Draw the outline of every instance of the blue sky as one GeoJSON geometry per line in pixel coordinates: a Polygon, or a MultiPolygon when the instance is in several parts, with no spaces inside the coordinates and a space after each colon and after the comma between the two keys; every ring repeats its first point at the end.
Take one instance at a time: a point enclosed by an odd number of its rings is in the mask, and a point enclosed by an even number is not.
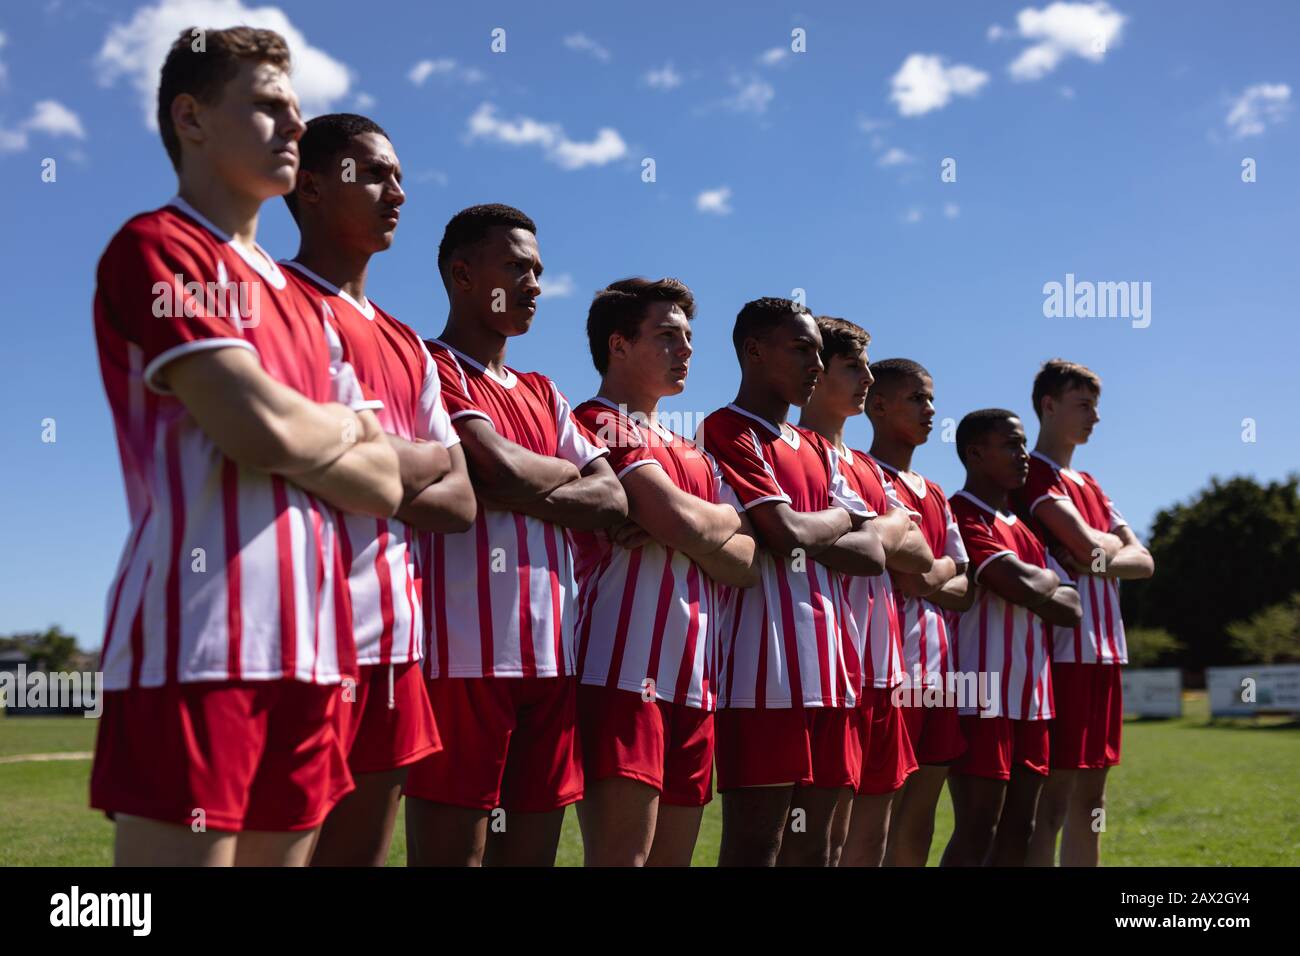
{"type": "MultiPolygon", "coordinates": [[[[175,183],[145,105],[165,43],[183,22],[289,24],[306,107],[366,111],[390,131],[405,169],[409,197],[394,248],[374,262],[370,291],[375,300],[427,336],[440,331],[447,307],[433,263],[443,224],[458,209],[475,202],[508,201],[535,217],[548,278],[532,333],[511,345],[510,364],[551,374],[575,403],[595,391],[582,328],[591,292],[623,275],[679,275],[697,293],[696,354],[686,392],[666,408],[697,417],[732,399],[739,378],[729,331],[743,301],[802,288],[813,311],[851,318],[872,332],[871,355],[918,358],[935,374],[939,419],[998,404],[1032,417],[1028,391],[1038,363],[1057,354],[1088,364],[1103,376],[1102,423],[1075,463],[1097,475],[1140,532],[1159,508],[1186,498],[1217,474],[1277,478],[1300,466],[1295,278],[1300,240],[1300,139],[1294,113],[1300,8],[1289,2],[998,3],[830,4],[439,4],[284,2],[251,15],[235,0],[110,4],[66,0],[0,9],[0,258],[8,265],[0,301],[8,334],[0,476],[0,633],[61,623],[88,647],[99,645],[105,593],[128,527],[116,449],[90,326],[95,263],[107,240],[127,217],[166,201],[175,183]],[[1129,318],[1045,318],[1043,286],[1070,273],[1079,281],[1151,283],[1150,326],[1136,329],[1129,318]],[[956,160],[956,182],[941,181],[943,159],[956,160]],[[493,29],[504,28],[505,52],[491,51],[493,29]],[[55,182],[41,181],[44,159],[55,159],[55,182]],[[1245,158],[1254,159],[1255,183],[1241,181],[1245,158]],[[55,442],[41,441],[45,419],[55,420],[55,442]],[[654,159],[654,182],[643,182],[643,159],[654,159]],[[1243,441],[1243,419],[1254,420],[1255,441],[1243,441]]],[[[934,435],[915,463],[952,492],[963,480],[953,445],[934,435]]],[[[279,256],[297,248],[291,220],[277,201],[263,216],[260,242],[279,256]]],[[[850,443],[867,447],[871,428],[862,420],[849,425],[850,443]]]]}

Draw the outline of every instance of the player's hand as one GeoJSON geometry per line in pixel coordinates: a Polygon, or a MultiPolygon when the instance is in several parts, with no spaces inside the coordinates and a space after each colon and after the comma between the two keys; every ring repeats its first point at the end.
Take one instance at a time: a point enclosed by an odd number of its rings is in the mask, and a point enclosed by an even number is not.
{"type": "Polygon", "coordinates": [[[1052,555],[1061,566],[1073,576],[1091,573],[1089,568],[1078,565],[1073,556],[1064,546],[1057,542],[1050,545],[1050,551],[1052,555]]]}
{"type": "Polygon", "coordinates": [[[643,546],[652,540],[651,536],[634,521],[628,520],[607,531],[607,535],[612,544],[630,550],[634,550],[643,546]]]}

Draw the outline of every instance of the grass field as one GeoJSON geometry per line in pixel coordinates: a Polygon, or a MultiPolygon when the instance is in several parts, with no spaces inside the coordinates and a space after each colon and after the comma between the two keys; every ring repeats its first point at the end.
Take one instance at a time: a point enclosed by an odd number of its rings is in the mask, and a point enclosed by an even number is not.
{"type": "MultiPolygon", "coordinates": [[[[1112,772],[1103,852],[1106,865],[1292,866],[1300,862],[1300,726],[1280,718],[1208,723],[1204,694],[1188,694],[1182,720],[1125,722],[1124,765],[1112,772]]],[[[93,751],[95,721],[75,718],[0,718],[0,866],[107,865],[111,860],[112,825],[87,807],[89,760],[3,763],[13,755],[93,751]]],[[[693,865],[708,866],[715,864],[720,834],[720,806],[716,799],[707,807],[693,865]]],[[[558,860],[561,865],[581,865],[582,845],[574,812],[567,815],[558,860]]],[[[951,809],[946,794],[941,800],[931,863],[935,865],[951,830],[951,809]]],[[[400,821],[388,865],[405,865],[404,837],[400,821]]]]}

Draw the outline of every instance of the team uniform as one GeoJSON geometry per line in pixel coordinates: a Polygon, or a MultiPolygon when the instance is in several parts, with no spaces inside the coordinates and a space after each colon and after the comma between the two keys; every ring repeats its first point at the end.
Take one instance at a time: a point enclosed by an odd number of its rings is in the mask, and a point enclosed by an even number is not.
{"type": "MultiPolygon", "coordinates": [[[[863,685],[860,709],[862,752],[862,769],[857,793],[877,795],[897,791],[918,765],[901,709],[893,701],[892,690],[904,681],[904,653],[894,589],[888,572],[873,576],[844,576],[844,590],[861,632],[863,685]]],[[[838,463],[851,488],[866,505],[870,516],[885,515],[891,508],[904,507],[874,459],[863,452],[845,448],[838,463]]]]}
{"type": "MultiPolygon", "coordinates": [[[[861,744],[858,705],[862,683],[861,638],[843,587],[841,575],[802,555],[790,560],[759,551],[760,586],[730,590],[723,625],[723,648],[718,671],[717,759],[719,790],[793,782],[820,787],[859,786],[861,771],[861,744]]],[[[710,414],[701,425],[700,442],[719,464],[723,476],[745,510],[769,502],[782,501],[798,512],[816,512],[836,505],[865,516],[867,510],[840,473],[835,449],[813,432],[788,425],[789,433],[732,404],[710,414]]]]}
{"type": "MultiPolygon", "coordinates": [[[[687,555],[652,541],[634,550],[613,546],[604,534],[573,532],[579,586],[577,632],[578,714],[586,780],[623,776],[656,787],[665,803],[701,807],[711,799],[722,589],[687,555]]],[[[678,488],[709,502],[739,505],[710,455],[656,422],[636,422],[607,399],[596,397],[575,408],[574,417],[609,449],[610,463],[620,480],[636,468],[659,467],[678,488]]]]}
{"type": "MultiPolygon", "coordinates": [[[[583,775],[576,737],[575,582],[570,542],[564,527],[516,512],[484,509],[480,504],[473,526],[462,534],[429,534],[419,556],[426,611],[425,676],[434,714],[440,726],[457,728],[443,738],[444,749],[411,767],[405,793],[435,802],[484,810],[500,807],[523,812],[546,812],[581,799],[583,775]]],[[[608,452],[581,430],[565,397],[546,375],[506,370],[503,377],[438,340],[426,342],[439,376],[443,399],[453,423],[472,417],[484,419],[504,438],[538,454],[562,458],[581,468],[608,452]]]]}
{"type": "MultiPolygon", "coordinates": [[[[374,773],[408,766],[441,747],[421,670],[423,627],[419,582],[414,563],[415,531],[399,520],[345,514],[339,526],[339,541],[348,575],[359,676],[343,695],[338,710],[341,739],[347,749],[350,769],[355,773],[374,773]]],[[[376,413],[384,430],[408,441],[436,441],[450,447],[460,442],[441,400],[439,382],[432,360],[417,333],[368,301],[361,302],[296,261],[285,261],[286,273],[305,295],[321,302],[328,322],[341,339],[344,356],[365,389],[384,403],[376,413]]]]}
{"type": "Polygon", "coordinates": [[[158,375],[170,362],[203,349],[247,348],[270,376],[316,402],[342,401],[355,409],[377,406],[366,398],[319,311],[261,249],[245,250],[178,197],[164,208],[132,218],[111,241],[99,263],[94,312],[101,371],[116,429],[132,527],[109,594],[101,666],[106,692],[91,780],[91,806],[110,812],[227,831],[311,829],[354,787],[334,724],[339,682],[357,673],[346,573],[337,541],[337,512],[283,478],[244,467],[225,457],[158,375]]]}
{"type": "MultiPolygon", "coordinates": [[[[956,668],[955,629],[950,627],[947,613],[930,599],[907,596],[896,590],[896,604],[902,635],[904,665],[908,690],[901,710],[918,763],[930,765],[948,765],[965,751],[956,704],[946,692],[956,668]],[[925,688],[944,688],[945,694],[939,706],[920,706],[925,688]]],[[[962,575],[968,559],[962,538],[946,496],[938,484],[923,478],[919,488],[887,463],[874,459],[886,473],[895,494],[902,505],[918,515],[918,525],[934,557],[951,557],[962,575]]]]}
{"type": "MultiPolygon", "coordinates": [[[[1082,621],[1072,628],[1058,626],[1053,629],[1052,674],[1057,708],[1051,727],[1053,767],[1065,769],[1099,769],[1120,763],[1123,707],[1120,665],[1128,663],[1118,581],[1081,573],[1077,582],[1082,608],[1082,621]]],[[[1065,469],[1038,451],[1033,451],[1026,485],[1013,497],[1018,511],[1045,541],[1051,541],[1050,533],[1033,517],[1035,509],[1048,500],[1070,501],[1089,527],[1111,533],[1128,524],[1091,474],[1065,469]]]]}
{"type": "Polygon", "coordinates": [[[1054,715],[1053,692],[1050,664],[1050,624],[1023,607],[1007,601],[978,582],[988,563],[1009,554],[1028,564],[1051,568],[1067,583],[1068,577],[1048,555],[1040,539],[1017,516],[999,511],[962,489],[950,501],[971,564],[975,566],[974,582],[978,589],[973,607],[961,615],[958,634],[959,661],[964,673],[974,673],[982,688],[987,680],[987,696],[976,705],[967,700],[959,708],[967,750],[952,768],[954,773],[1008,780],[1013,767],[1019,766],[1046,776],[1049,764],[1049,723],[1054,715]]]}

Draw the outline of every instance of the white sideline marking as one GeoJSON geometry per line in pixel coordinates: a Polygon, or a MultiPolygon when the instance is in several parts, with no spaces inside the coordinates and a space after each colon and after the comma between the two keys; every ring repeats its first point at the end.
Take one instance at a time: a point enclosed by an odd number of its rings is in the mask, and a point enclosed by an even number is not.
{"type": "Polygon", "coordinates": [[[39,762],[85,760],[93,758],[93,752],[61,752],[59,753],[44,753],[8,756],[0,757],[0,764],[9,764],[25,762],[39,762]]]}

